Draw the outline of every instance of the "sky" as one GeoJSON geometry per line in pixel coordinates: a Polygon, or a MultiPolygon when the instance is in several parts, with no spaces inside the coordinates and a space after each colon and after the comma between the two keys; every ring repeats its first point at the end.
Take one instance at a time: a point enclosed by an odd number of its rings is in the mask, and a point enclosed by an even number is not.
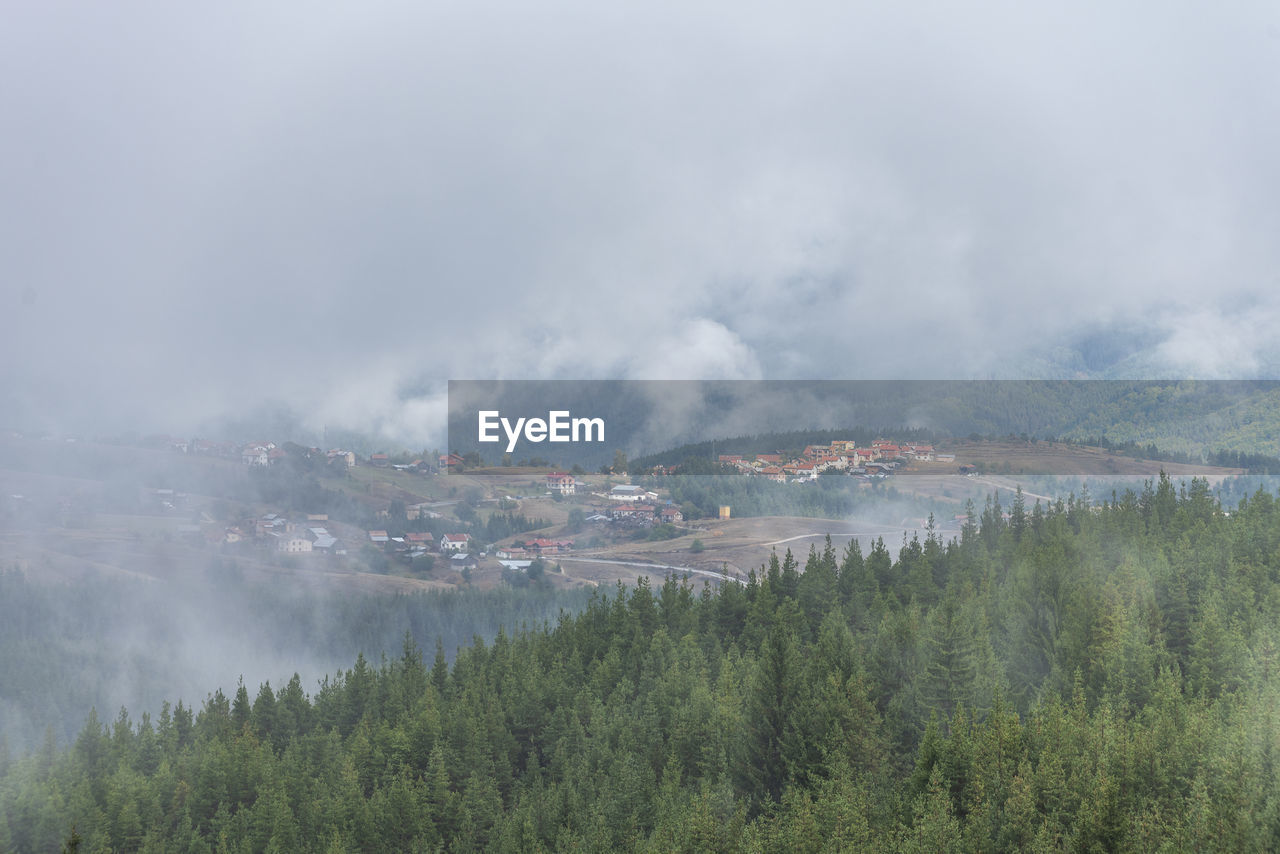
{"type": "Polygon", "coordinates": [[[203,9],[123,0],[117,4],[20,3],[0,31],[0,429],[195,433],[220,419],[282,406],[307,427],[365,431],[415,448],[441,439],[447,379],[699,378],[1280,377],[1280,157],[1280,8],[1268,3],[646,3],[229,3],[203,9]]]}

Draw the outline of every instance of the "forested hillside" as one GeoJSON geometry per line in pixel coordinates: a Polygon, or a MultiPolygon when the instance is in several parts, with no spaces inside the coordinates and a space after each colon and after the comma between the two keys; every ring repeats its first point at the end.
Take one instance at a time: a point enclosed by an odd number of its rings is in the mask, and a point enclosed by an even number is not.
{"type": "Polygon", "coordinates": [[[698,590],[678,581],[614,591],[552,628],[507,634],[465,648],[451,666],[408,643],[393,661],[357,661],[309,696],[301,684],[222,687],[197,708],[167,708],[159,717],[92,719],[68,751],[49,746],[24,759],[0,758],[0,850],[50,851],[71,840],[83,851],[615,851],[955,851],[1276,850],[1280,845],[1280,800],[1276,764],[1280,740],[1280,501],[1260,491],[1227,516],[1198,480],[1182,488],[1164,479],[1096,506],[1074,498],[1046,507],[989,503],[971,514],[960,538],[910,540],[893,560],[886,548],[812,551],[800,565],[785,554],[745,584],[698,590]]]}
{"type": "Polygon", "coordinates": [[[60,745],[76,737],[91,707],[113,712],[122,706],[159,711],[162,701],[199,700],[223,680],[285,678],[297,670],[311,687],[323,675],[349,664],[361,652],[374,658],[398,652],[406,632],[420,644],[431,649],[438,640],[449,656],[477,636],[492,639],[502,626],[541,625],[564,610],[577,611],[586,605],[589,595],[585,590],[558,590],[546,586],[388,595],[245,581],[233,560],[214,558],[204,572],[170,582],[89,578],[70,585],[40,583],[17,572],[0,572],[0,736],[16,756],[37,748],[49,732],[60,745]]]}

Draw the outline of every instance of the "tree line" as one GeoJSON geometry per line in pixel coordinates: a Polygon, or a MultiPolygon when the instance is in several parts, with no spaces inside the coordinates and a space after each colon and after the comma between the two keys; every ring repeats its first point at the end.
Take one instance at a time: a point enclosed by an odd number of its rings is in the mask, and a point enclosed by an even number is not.
{"type": "Polygon", "coordinates": [[[617,851],[962,851],[1275,850],[1280,844],[1280,789],[1275,760],[1280,741],[1280,500],[1259,490],[1226,515],[1201,480],[1178,486],[1164,477],[1098,503],[1084,495],[1028,507],[1020,493],[970,508],[959,536],[944,542],[931,528],[892,552],[884,542],[774,556],[744,584],[697,588],[678,578],[598,593],[580,614],[468,644],[450,665],[442,647],[427,655],[408,637],[397,656],[374,662],[362,657],[308,694],[298,681],[218,689],[198,707],[165,707],[158,716],[91,718],[69,750],[49,743],[25,758],[0,758],[0,849],[54,851],[75,832],[82,850],[207,851],[617,851]]]}

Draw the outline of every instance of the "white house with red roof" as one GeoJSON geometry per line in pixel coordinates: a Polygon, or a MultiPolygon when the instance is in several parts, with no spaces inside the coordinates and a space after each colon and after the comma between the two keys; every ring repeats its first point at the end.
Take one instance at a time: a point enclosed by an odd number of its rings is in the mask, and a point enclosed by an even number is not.
{"type": "Polygon", "coordinates": [[[815,479],[819,471],[814,463],[793,463],[782,466],[782,470],[788,475],[803,480],[815,479]]]}
{"type": "Polygon", "coordinates": [[[565,495],[571,495],[575,493],[576,485],[576,480],[573,474],[561,472],[549,472],[546,477],[546,487],[548,491],[565,495]]]}

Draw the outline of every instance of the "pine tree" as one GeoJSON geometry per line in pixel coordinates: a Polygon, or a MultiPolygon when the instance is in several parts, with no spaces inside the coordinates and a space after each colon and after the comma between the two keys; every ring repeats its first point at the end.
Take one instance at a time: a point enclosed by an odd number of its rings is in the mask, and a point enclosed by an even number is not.
{"type": "Polygon", "coordinates": [[[747,721],[747,754],[743,775],[749,797],[762,802],[778,801],[786,784],[791,778],[794,762],[802,750],[798,728],[798,713],[800,698],[801,668],[794,637],[779,623],[770,631],[763,646],[753,682],[747,721]]]}

